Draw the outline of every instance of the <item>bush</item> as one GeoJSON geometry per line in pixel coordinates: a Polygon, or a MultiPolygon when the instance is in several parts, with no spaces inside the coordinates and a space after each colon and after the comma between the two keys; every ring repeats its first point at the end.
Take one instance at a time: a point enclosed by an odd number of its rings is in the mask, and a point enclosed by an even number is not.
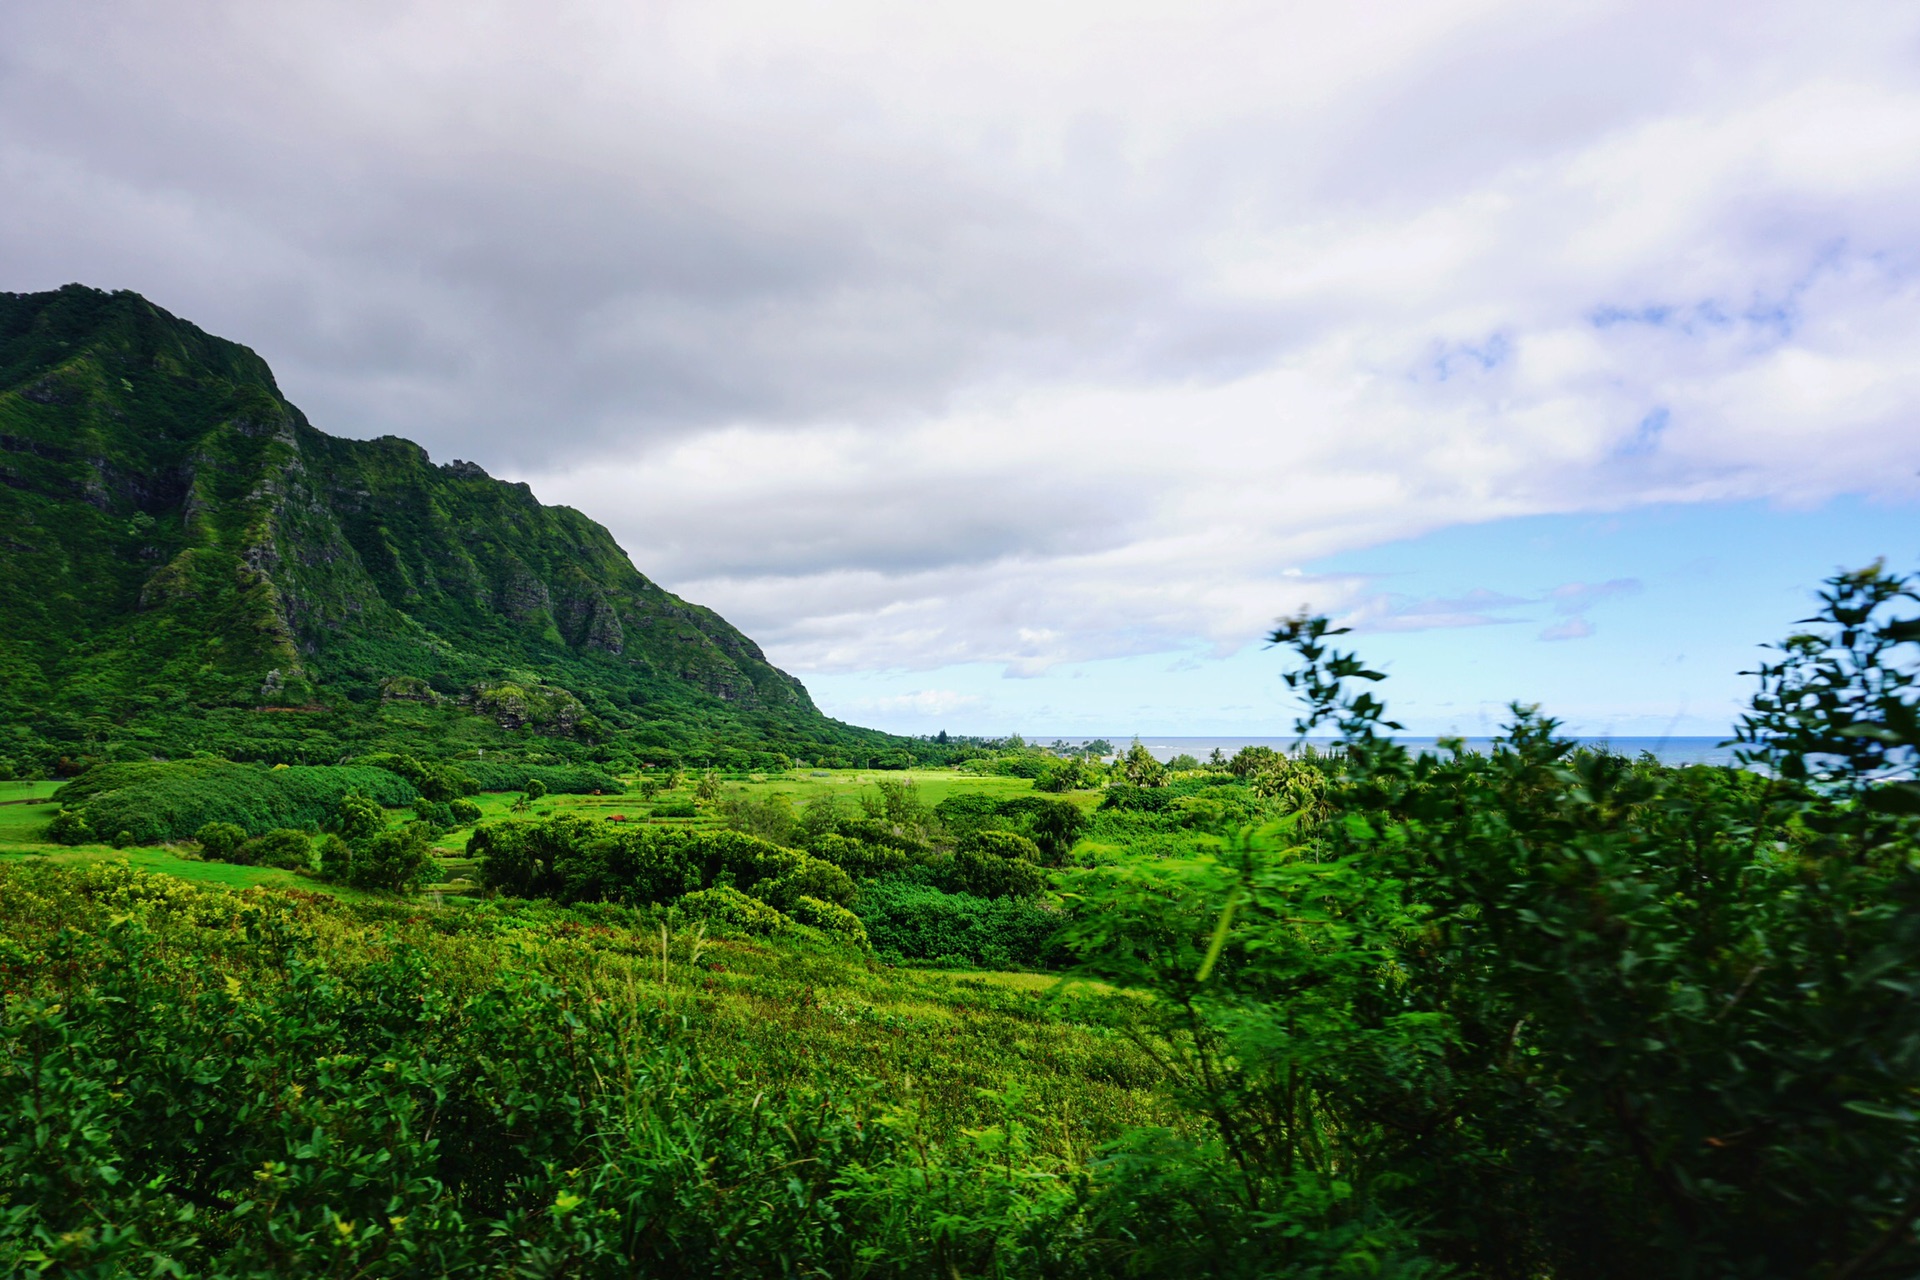
{"type": "Polygon", "coordinates": [[[1053,761],[1044,766],[1035,780],[1035,791],[1054,793],[1097,788],[1101,781],[1104,772],[1096,765],[1082,758],[1076,758],[1053,761]]]}
{"type": "Polygon", "coordinates": [[[548,794],[621,794],[625,788],[618,778],[602,770],[586,766],[545,766],[486,760],[461,761],[459,768],[473,780],[480,791],[502,793],[525,792],[530,781],[538,780],[548,794]]]}
{"type": "Polygon", "coordinates": [[[383,830],[361,847],[352,850],[346,882],[355,887],[405,893],[417,890],[437,867],[429,849],[432,833],[425,823],[417,822],[383,830]]]}
{"type": "Polygon", "coordinates": [[[329,830],[335,832],[349,842],[366,841],[387,826],[386,813],[378,803],[356,791],[349,791],[340,798],[326,824],[329,830]]]}
{"type": "Polygon", "coordinates": [[[875,953],[892,963],[913,962],[968,968],[1049,967],[1065,957],[1051,940],[1063,921],[1060,915],[1024,898],[989,899],[892,878],[865,887],[858,910],[875,953]]]}
{"type": "Polygon", "coordinates": [[[857,915],[843,906],[814,897],[802,895],[796,898],[787,909],[790,916],[797,922],[836,936],[853,945],[864,948],[870,944],[866,928],[857,915]]]}
{"type": "Polygon", "coordinates": [[[1006,857],[974,847],[961,847],[937,870],[939,882],[949,891],[989,899],[1036,896],[1046,888],[1045,875],[1035,864],[1023,857],[1006,857]]]}
{"type": "Polygon", "coordinates": [[[934,812],[940,822],[951,834],[960,835],[979,827],[990,824],[998,815],[1001,802],[992,796],[980,793],[966,792],[947,797],[934,807],[934,812]]]}
{"type": "Polygon", "coordinates": [[[981,829],[970,833],[959,842],[959,849],[1006,858],[1020,858],[1037,865],[1040,859],[1039,849],[1034,842],[1014,832],[994,829],[981,829]]]}
{"type": "Polygon", "coordinates": [[[245,830],[236,824],[215,821],[204,824],[194,835],[205,857],[224,862],[236,862],[247,837],[245,830]]]}
{"type": "Polygon", "coordinates": [[[788,918],[777,909],[730,886],[718,886],[689,893],[680,898],[677,904],[681,910],[694,917],[707,920],[733,930],[762,936],[779,931],[788,924],[788,918]]]}
{"type": "Polygon", "coordinates": [[[46,833],[49,840],[56,843],[74,845],[89,842],[95,837],[83,811],[74,809],[60,811],[50,823],[46,833]]]}
{"type": "Polygon", "coordinates": [[[232,822],[252,836],[283,828],[319,827],[331,819],[345,794],[356,791],[379,805],[394,807],[413,803],[420,794],[410,783],[388,770],[361,766],[294,766],[269,769],[208,758],[174,762],[102,765],[93,768],[57,792],[64,807],[81,810],[91,831],[128,832],[136,844],[188,839],[208,821],[232,822]]]}
{"type": "Polygon", "coordinates": [[[480,806],[471,800],[461,798],[452,801],[447,805],[452,822],[448,825],[459,826],[470,825],[480,820],[483,815],[480,806]]]}
{"type": "Polygon", "coordinates": [[[415,813],[418,820],[438,831],[450,830],[456,823],[452,809],[448,803],[423,799],[415,805],[415,813]]]}
{"type": "Polygon", "coordinates": [[[791,914],[795,911],[795,903],[804,897],[844,905],[854,899],[855,886],[846,871],[830,862],[801,854],[798,865],[776,878],[762,879],[750,889],[754,895],[791,914]]]}
{"type": "Polygon", "coordinates": [[[459,766],[433,762],[423,762],[411,755],[382,753],[363,757],[357,763],[390,771],[407,780],[428,800],[442,803],[474,793],[480,789],[478,782],[459,766]]]}
{"type": "Polygon", "coordinates": [[[871,878],[901,871],[909,865],[909,855],[896,848],[871,844],[834,833],[827,833],[815,838],[808,848],[815,856],[840,867],[853,877],[871,878]]]}
{"type": "Polygon", "coordinates": [[[248,841],[239,849],[239,856],[233,859],[248,865],[258,865],[293,870],[308,870],[312,864],[312,838],[306,833],[296,829],[279,829],[248,841]]]}
{"type": "Polygon", "coordinates": [[[550,819],[492,824],[477,829],[467,843],[468,856],[480,860],[483,882],[502,892],[521,897],[550,897],[565,903],[602,901],[634,906],[675,902],[685,894],[724,885],[783,907],[805,895],[840,904],[851,901],[855,886],[845,871],[830,862],[737,832],[630,826],[563,815],[550,819]]]}
{"type": "Polygon", "coordinates": [[[325,833],[315,842],[314,851],[320,876],[329,880],[340,882],[348,881],[351,871],[352,849],[342,837],[333,833],[325,833]]]}

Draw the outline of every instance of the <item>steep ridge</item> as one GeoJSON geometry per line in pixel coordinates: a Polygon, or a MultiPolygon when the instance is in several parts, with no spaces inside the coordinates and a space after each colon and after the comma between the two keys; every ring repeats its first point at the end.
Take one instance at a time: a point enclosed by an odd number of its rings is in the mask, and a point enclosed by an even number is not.
{"type": "Polygon", "coordinates": [[[50,757],[133,758],[199,749],[241,757],[309,759],[403,736],[450,750],[523,749],[558,755],[711,756],[768,752],[865,759],[903,742],[822,717],[799,681],[770,665],[758,646],[711,611],[667,592],[641,574],[604,528],[575,510],[541,504],[526,485],[498,481],[469,461],[436,466],[420,446],[394,437],[357,441],[323,434],[283,398],[267,365],[249,349],[205,333],[134,294],[69,286],[47,294],[0,294],[0,769],[50,757]]]}

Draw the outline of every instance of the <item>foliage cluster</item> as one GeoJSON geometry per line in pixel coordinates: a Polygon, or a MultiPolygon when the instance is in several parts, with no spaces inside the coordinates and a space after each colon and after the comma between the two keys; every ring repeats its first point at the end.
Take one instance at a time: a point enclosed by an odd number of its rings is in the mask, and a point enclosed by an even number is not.
{"type": "Polygon", "coordinates": [[[1075,913],[1063,938],[1089,972],[1146,994],[1139,1030],[1190,1107],[1209,1118],[1225,1196],[1247,1212],[1305,1194],[1326,1206],[1325,1227],[1368,1213],[1404,1225],[1426,1257],[1476,1276],[1577,1278],[1626,1275],[1897,1277],[1920,1268],[1920,1144],[1920,836],[1909,799],[1920,625],[1893,612],[1915,598],[1911,583],[1875,569],[1834,581],[1820,616],[1769,665],[1742,734],[1768,772],[1662,766],[1579,749],[1524,706],[1490,754],[1411,755],[1386,738],[1385,704],[1355,686],[1381,677],[1333,644],[1324,619],[1296,619],[1274,634],[1302,660],[1287,679],[1309,704],[1300,732],[1334,721],[1343,736],[1339,759],[1311,764],[1325,785],[1274,827],[1242,833],[1228,858],[1104,868],[1081,887],[1100,909],[1075,913]]]}
{"type": "Polygon", "coordinates": [[[530,781],[538,780],[549,794],[619,794],[625,789],[620,780],[602,769],[583,765],[542,765],[480,759],[459,761],[457,767],[474,781],[480,792],[507,792],[524,791],[530,781]]]}
{"type": "Polygon", "coordinates": [[[1131,1266],[1233,1264],[1218,1243],[1153,1222],[1126,1178],[1092,1181],[1083,1145],[1116,1132],[1077,1119],[1126,1094],[1098,1077],[1151,1078],[1124,1044],[1090,1030],[979,994],[957,1022],[960,1053],[941,1052],[951,1034],[920,1035],[926,999],[862,1019],[821,1004],[815,984],[869,981],[795,953],[764,977],[734,974],[763,953],[685,940],[654,952],[644,923],[609,914],[457,912],[433,922],[309,896],[211,893],[121,871],[0,868],[0,1267],[10,1272],[258,1277],[293,1275],[868,1276],[999,1273],[1097,1277],[1131,1266]],[[890,1078],[811,1083],[796,1045],[890,1078]],[[1029,1095],[992,1068],[1030,1073],[1035,1043],[1051,1056],[1029,1095]]]}
{"type": "Polygon", "coordinates": [[[320,829],[350,791],[387,806],[411,805],[421,795],[409,781],[386,769],[364,765],[260,767],[215,760],[100,765],[56,793],[64,811],[54,828],[53,838],[71,843],[111,838],[125,831],[137,844],[190,839],[208,822],[229,823],[254,836],[285,828],[320,829]]]}

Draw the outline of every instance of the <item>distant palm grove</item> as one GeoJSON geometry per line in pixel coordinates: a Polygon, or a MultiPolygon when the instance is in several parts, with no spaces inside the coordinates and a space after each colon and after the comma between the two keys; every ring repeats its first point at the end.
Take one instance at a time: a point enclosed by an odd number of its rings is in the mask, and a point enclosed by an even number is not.
{"type": "Polygon", "coordinates": [[[1142,746],[898,737],[835,722],[724,619],[649,582],[592,520],[402,441],[327,437],[283,400],[263,362],[137,298],[74,287],[0,302],[0,1274],[88,1277],[1077,1277],[1908,1278],[1920,1263],[1920,587],[1882,565],[1840,575],[1757,673],[1736,767],[1676,766],[1576,747],[1540,709],[1518,704],[1493,750],[1407,751],[1380,680],[1324,617],[1284,620],[1273,633],[1307,733],[1336,734],[1334,748],[1157,761],[1142,746]]]}

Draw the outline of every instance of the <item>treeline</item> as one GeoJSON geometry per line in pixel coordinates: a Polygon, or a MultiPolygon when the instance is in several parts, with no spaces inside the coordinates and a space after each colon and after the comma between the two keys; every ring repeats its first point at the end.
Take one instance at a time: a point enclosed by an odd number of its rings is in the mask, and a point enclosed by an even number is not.
{"type": "MultiPolygon", "coordinates": [[[[346,766],[258,766],[213,759],[104,765],[93,768],[54,794],[62,809],[51,824],[49,838],[65,843],[108,842],[135,844],[193,840],[209,822],[233,827],[249,838],[293,828],[316,834],[337,821],[342,801],[351,794],[390,809],[426,802],[442,806],[482,791],[522,792],[536,782],[543,792],[576,794],[617,793],[623,789],[619,779],[593,768],[476,761],[445,763],[385,752],[346,766]]],[[[441,826],[455,826],[450,809],[434,812],[441,826]]]]}

